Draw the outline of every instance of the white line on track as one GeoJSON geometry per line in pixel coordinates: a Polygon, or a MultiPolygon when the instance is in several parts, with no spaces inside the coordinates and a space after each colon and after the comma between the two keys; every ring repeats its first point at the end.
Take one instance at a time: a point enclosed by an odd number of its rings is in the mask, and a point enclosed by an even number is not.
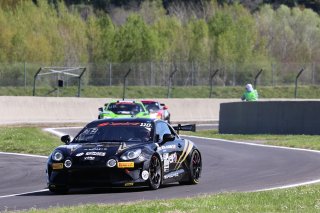
{"type": "Polygon", "coordinates": [[[12,155],[21,156],[28,157],[43,158],[48,158],[48,156],[35,155],[29,154],[16,153],[4,152],[0,152],[0,154],[7,155],[12,155]]]}
{"type": "MultiPolygon", "coordinates": [[[[224,139],[212,138],[201,137],[197,136],[181,135],[181,136],[185,137],[190,137],[209,140],[215,141],[219,141],[223,142],[236,144],[241,145],[255,146],[267,148],[281,149],[297,151],[302,151],[315,153],[320,154],[320,151],[316,150],[312,150],[299,148],[285,147],[281,146],[277,146],[261,144],[249,143],[245,142],[228,140],[224,139]]],[[[320,179],[316,179],[314,180],[298,183],[285,185],[276,187],[264,188],[256,190],[252,190],[251,192],[269,191],[271,190],[282,189],[291,188],[295,187],[308,185],[318,183],[320,183],[320,179]]]]}
{"type": "Polygon", "coordinates": [[[18,196],[30,194],[34,193],[43,192],[50,191],[47,189],[44,189],[40,190],[28,192],[23,193],[15,194],[8,195],[0,196],[0,199],[3,198],[13,197],[18,196]]]}
{"type": "Polygon", "coordinates": [[[296,187],[308,185],[313,184],[320,183],[320,179],[316,179],[316,180],[305,182],[294,184],[287,185],[276,187],[267,188],[251,191],[254,192],[267,191],[279,189],[284,189],[296,187]]]}

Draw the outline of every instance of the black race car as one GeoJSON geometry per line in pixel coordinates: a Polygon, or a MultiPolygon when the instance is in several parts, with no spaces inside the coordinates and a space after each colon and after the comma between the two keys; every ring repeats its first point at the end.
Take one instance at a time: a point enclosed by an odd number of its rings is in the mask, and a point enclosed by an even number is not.
{"type": "Polygon", "coordinates": [[[175,182],[182,184],[197,184],[200,177],[202,166],[202,160],[200,152],[192,141],[180,138],[178,134],[179,130],[191,131],[195,131],[195,125],[180,125],[173,127],[165,121],[155,119],[143,118],[116,118],[112,119],[106,119],[96,120],[86,125],[72,141],[69,135],[62,136],[61,139],[66,145],[62,145],[56,148],[49,157],[47,165],[48,188],[51,192],[58,193],[67,193],[69,188],[78,187],[99,187],[120,186],[124,187],[135,186],[148,186],[152,189],[157,189],[163,184],[175,182]]]}

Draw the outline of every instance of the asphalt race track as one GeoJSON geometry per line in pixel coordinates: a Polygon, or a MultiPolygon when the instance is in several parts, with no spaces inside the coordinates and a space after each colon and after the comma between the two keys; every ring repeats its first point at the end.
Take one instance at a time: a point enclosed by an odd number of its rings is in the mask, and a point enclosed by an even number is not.
{"type": "MultiPolygon", "coordinates": [[[[250,191],[263,190],[272,188],[292,186],[294,184],[304,184],[308,182],[318,182],[320,178],[320,152],[271,147],[241,143],[236,143],[220,140],[212,140],[201,138],[196,138],[188,137],[197,144],[202,154],[203,162],[203,167],[202,176],[198,185],[185,186],[181,186],[177,184],[168,185],[155,191],[131,188],[121,189],[83,189],[71,190],[69,194],[65,195],[55,195],[49,192],[46,188],[46,178],[45,174],[46,158],[41,157],[23,156],[0,153],[0,211],[11,210],[17,210],[33,208],[47,208],[51,206],[66,206],[91,203],[114,203],[141,200],[162,199],[181,197],[186,197],[209,193],[227,192],[236,191],[250,191]]],[[[80,130],[73,127],[73,129],[58,129],[61,134],[67,133],[73,135],[80,130]]]]}

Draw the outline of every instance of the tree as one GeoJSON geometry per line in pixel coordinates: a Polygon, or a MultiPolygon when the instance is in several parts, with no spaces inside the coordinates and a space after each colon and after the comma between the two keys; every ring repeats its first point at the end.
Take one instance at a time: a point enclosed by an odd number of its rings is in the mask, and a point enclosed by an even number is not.
{"type": "Polygon", "coordinates": [[[146,24],[140,16],[136,14],[131,14],[128,18],[126,23],[122,26],[120,28],[117,32],[115,38],[115,43],[117,51],[118,60],[121,62],[138,62],[149,61],[154,59],[157,47],[157,39],[154,33],[151,28],[146,25],[146,24]]]}

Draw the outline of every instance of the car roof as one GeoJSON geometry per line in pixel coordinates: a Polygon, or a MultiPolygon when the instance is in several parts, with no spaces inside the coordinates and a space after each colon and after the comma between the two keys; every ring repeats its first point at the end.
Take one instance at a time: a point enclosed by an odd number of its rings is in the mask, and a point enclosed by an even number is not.
{"type": "Polygon", "coordinates": [[[113,100],[108,103],[127,103],[132,104],[137,103],[142,104],[142,102],[141,101],[131,100],[113,100]]]}
{"type": "Polygon", "coordinates": [[[149,100],[141,100],[142,103],[157,103],[159,101],[149,100]]]}
{"type": "Polygon", "coordinates": [[[148,122],[154,122],[159,119],[151,118],[141,118],[133,117],[129,117],[127,118],[108,118],[95,120],[89,123],[88,125],[91,124],[89,125],[95,124],[97,125],[101,123],[108,122],[139,122],[143,123],[148,122]]]}

